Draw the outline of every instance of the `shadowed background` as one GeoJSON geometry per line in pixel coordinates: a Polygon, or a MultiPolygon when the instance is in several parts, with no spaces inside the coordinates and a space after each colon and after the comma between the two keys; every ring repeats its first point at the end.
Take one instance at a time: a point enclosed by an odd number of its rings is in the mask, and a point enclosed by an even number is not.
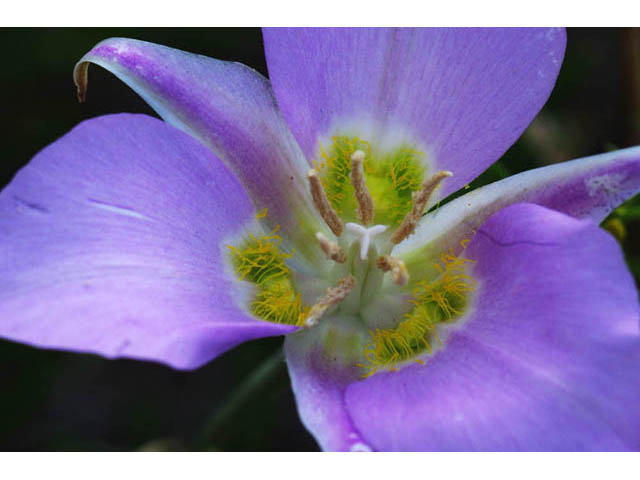
{"type": "MultiPolygon", "coordinates": [[[[125,360],[109,361],[96,356],[40,350],[0,340],[0,450],[189,450],[193,449],[234,450],[317,450],[317,446],[298,419],[286,367],[277,353],[283,339],[250,341],[193,372],[179,372],[156,364],[125,360]]],[[[108,113],[139,112],[156,115],[130,88],[99,67],[92,65],[87,103],[77,104],[71,73],[75,62],[96,43],[108,37],[123,35],[225,60],[241,61],[267,76],[260,29],[117,29],[0,29],[4,66],[0,74],[2,121],[2,161],[0,165],[0,186],[4,186],[33,155],[83,120],[108,113]]],[[[555,89],[539,116],[506,155],[471,185],[478,186],[530,168],[640,144],[640,29],[569,29],[566,57],[555,89]]],[[[640,200],[632,200],[612,214],[604,224],[620,241],[637,283],[640,278],[640,200]]]]}

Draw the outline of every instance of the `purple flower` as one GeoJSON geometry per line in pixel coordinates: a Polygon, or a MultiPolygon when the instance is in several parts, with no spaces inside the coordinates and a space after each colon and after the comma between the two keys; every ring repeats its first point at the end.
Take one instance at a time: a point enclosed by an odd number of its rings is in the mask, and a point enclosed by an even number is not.
{"type": "Polygon", "coordinates": [[[107,68],[139,93],[167,123],[142,115],[110,115],[86,121],[38,154],[0,194],[0,336],[37,346],[162,362],[178,369],[194,369],[241,342],[264,336],[284,335],[287,360],[301,419],[325,450],[640,450],[640,326],[637,294],[617,243],[597,225],[614,207],[640,190],[640,151],[637,147],[529,171],[465,194],[437,209],[427,209],[476,178],[518,138],[549,96],[562,62],[566,35],[559,29],[297,29],[264,31],[270,82],[249,68],[135,40],[109,39],[95,46],[75,67],[80,99],[85,99],[89,62],[107,68]]]}

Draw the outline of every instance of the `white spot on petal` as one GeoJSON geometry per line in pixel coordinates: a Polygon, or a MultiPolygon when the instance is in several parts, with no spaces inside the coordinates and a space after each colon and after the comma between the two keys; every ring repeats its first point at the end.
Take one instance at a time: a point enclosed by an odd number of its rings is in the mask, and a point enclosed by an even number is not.
{"type": "Polygon", "coordinates": [[[152,219],[148,217],[129,208],[120,206],[112,205],[108,203],[93,199],[89,198],[88,200],[92,206],[112,213],[124,216],[135,218],[141,220],[152,221],[152,219]]]}
{"type": "Polygon", "coordinates": [[[585,180],[585,184],[589,196],[594,197],[602,195],[609,196],[616,195],[621,189],[621,184],[624,179],[624,175],[620,174],[603,174],[605,175],[596,176],[585,180]]]}
{"type": "Polygon", "coordinates": [[[371,452],[372,450],[369,446],[361,442],[356,442],[350,446],[350,451],[353,452],[371,452]]]}

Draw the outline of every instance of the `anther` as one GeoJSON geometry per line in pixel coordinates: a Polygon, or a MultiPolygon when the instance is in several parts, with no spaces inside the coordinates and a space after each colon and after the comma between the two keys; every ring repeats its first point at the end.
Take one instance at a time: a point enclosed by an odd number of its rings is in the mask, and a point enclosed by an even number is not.
{"type": "Polygon", "coordinates": [[[355,286],[357,284],[354,276],[351,275],[340,280],[337,286],[328,288],[323,296],[314,304],[305,320],[305,327],[313,327],[326,312],[329,308],[343,301],[355,286]]]}
{"type": "Polygon", "coordinates": [[[363,225],[372,224],[374,211],[373,200],[367,187],[364,175],[363,165],[365,154],[362,150],[356,150],[351,157],[351,181],[354,188],[356,199],[358,204],[357,213],[363,225]]]}
{"type": "Polygon", "coordinates": [[[311,169],[307,175],[314,204],[325,222],[336,236],[338,237],[343,233],[344,226],[338,215],[329,203],[325,192],[315,170],[311,169]]]}
{"type": "Polygon", "coordinates": [[[383,256],[378,258],[376,264],[378,268],[385,272],[390,272],[393,280],[396,285],[402,286],[406,285],[409,279],[409,276],[407,268],[403,260],[392,257],[388,255],[383,256]]]}
{"type": "Polygon", "coordinates": [[[346,255],[343,249],[335,242],[330,241],[326,236],[319,232],[316,235],[317,240],[318,240],[323,251],[328,258],[338,263],[346,263],[346,255]]]}
{"type": "Polygon", "coordinates": [[[391,240],[395,245],[401,242],[413,233],[421,217],[431,195],[443,179],[454,175],[449,171],[441,170],[430,178],[424,181],[419,192],[413,196],[413,207],[411,211],[407,213],[401,224],[393,234],[391,240]]]}

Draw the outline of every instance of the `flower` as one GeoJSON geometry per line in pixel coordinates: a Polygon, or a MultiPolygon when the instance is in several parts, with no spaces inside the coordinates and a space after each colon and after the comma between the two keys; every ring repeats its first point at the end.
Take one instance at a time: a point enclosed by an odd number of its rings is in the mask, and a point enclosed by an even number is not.
{"type": "Polygon", "coordinates": [[[82,101],[86,96],[88,63],[100,64],[134,88],[167,123],[142,115],[110,115],[86,121],[38,154],[0,194],[0,336],[39,346],[158,361],[179,369],[194,369],[244,340],[282,334],[301,419],[325,450],[618,450],[640,449],[640,414],[638,410],[640,346],[637,294],[616,242],[596,226],[613,208],[640,189],[640,147],[633,148],[529,171],[467,193],[423,215],[424,211],[471,181],[512,144],[546,101],[559,70],[566,42],[562,29],[403,29],[265,30],[270,83],[249,68],[134,40],[110,39],[97,45],[79,61],[74,74],[82,101]]]}

